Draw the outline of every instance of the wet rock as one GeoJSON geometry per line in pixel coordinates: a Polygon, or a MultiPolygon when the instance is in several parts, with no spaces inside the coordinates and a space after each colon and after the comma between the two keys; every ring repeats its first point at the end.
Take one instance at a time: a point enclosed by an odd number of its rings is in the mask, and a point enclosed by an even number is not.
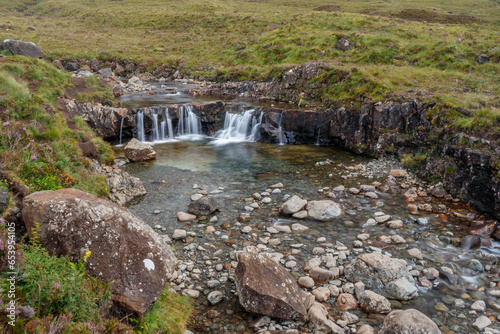
{"type": "Polygon", "coordinates": [[[304,270],[307,271],[312,270],[310,269],[318,267],[321,265],[322,261],[317,257],[316,257],[307,261],[304,266],[304,270]]]}
{"type": "Polygon", "coordinates": [[[463,301],[465,300],[459,299],[455,299],[453,302],[453,307],[457,309],[464,309],[466,306],[465,302],[463,301]]]}
{"type": "Polygon", "coordinates": [[[341,334],[345,334],[344,330],[332,321],[328,319],[328,312],[325,307],[325,306],[317,302],[316,302],[309,308],[308,315],[311,324],[313,328],[312,329],[314,333],[322,333],[341,334]]]}
{"type": "Polygon", "coordinates": [[[428,220],[426,218],[420,217],[422,218],[418,218],[416,221],[418,225],[424,226],[428,224],[428,220]]]}
{"type": "Polygon", "coordinates": [[[488,317],[484,316],[480,316],[480,317],[476,319],[477,320],[473,323],[473,327],[478,330],[482,330],[491,325],[492,322],[491,321],[488,317]]]}
{"type": "Polygon", "coordinates": [[[466,236],[461,238],[460,241],[460,247],[463,248],[467,250],[471,250],[479,248],[481,245],[481,240],[480,236],[476,235],[468,235],[466,236]]]}
{"type": "Polygon", "coordinates": [[[487,238],[491,236],[496,229],[497,227],[497,222],[495,221],[473,221],[469,229],[469,232],[474,235],[478,235],[478,236],[487,238]]]}
{"type": "Polygon", "coordinates": [[[444,198],[447,194],[447,193],[442,184],[443,183],[438,183],[437,185],[433,186],[430,190],[430,194],[436,197],[440,198],[444,198]]]}
{"type": "Polygon", "coordinates": [[[332,268],[332,270],[329,270],[318,267],[313,267],[309,272],[309,274],[313,280],[317,283],[323,284],[338,278],[340,274],[339,269],[337,268],[332,268]]]}
{"type": "Polygon", "coordinates": [[[205,195],[199,194],[193,194],[191,197],[191,201],[195,201],[203,197],[205,195]]]}
{"type": "Polygon", "coordinates": [[[321,200],[319,201],[311,201],[307,204],[306,209],[308,213],[309,218],[321,221],[331,221],[339,217],[342,213],[342,209],[340,205],[330,200],[321,200]]]}
{"type": "Polygon", "coordinates": [[[417,295],[417,290],[414,279],[407,269],[405,261],[391,258],[385,255],[373,253],[362,254],[346,266],[344,271],[346,278],[352,282],[362,281],[370,289],[388,298],[403,300],[409,300],[417,295]]]}
{"type": "Polygon", "coordinates": [[[401,178],[407,176],[407,172],[406,170],[398,169],[394,169],[390,171],[390,175],[395,177],[397,178],[401,178]]]}
{"type": "Polygon", "coordinates": [[[392,218],[391,217],[390,215],[383,215],[375,217],[375,221],[378,223],[383,223],[388,221],[392,218]]]}
{"type": "Polygon", "coordinates": [[[156,153],[153,149],[152,146],[146,143],[143,143],[138,140],[134,138],[125,146],[125,155],[128,160],[135,162],[151,160],[156,158],[156,153]]]}
{"type": "Polygon", "coordinates": [[[391,305],[388,299],[381,295],[369,290],[365,290],[359,294],[358,299],[360,306],[365,312],[370,313],[387,313],[391,311],[391,305]]]}
{"type": "Polygon", "coordinates": [[[368,192],[364,194],[366,195],[364,196],[368,197],[372,199],[377,199],[378,197],[378,195],[374,192],[368,192]]]}
{"type": "Polygon", "coordinates": [[[447,279],[451,284],[455,284],[458,282],[458,278],[457,275],[455,275],[452,269],[444,266],[440,268],[439,272],[441,277],[447,279]]]}
{"type": "Polygon", "coordinates": [[[185,289],[183,292],[183,294],[195,299],[196,299],[200,296],[200,292],[196,290],[190,289],[185,289]]]}
{"type": "Polygon", "coordinates": [[[332,191],[339,192],[345,191],[345,187],[343,185],[339,185],[341,186],[338,186],[332,189],[332,191]]]}
{"type": "Polygon", "coordinates": [[[360,193],[360,190],[357,188],[351,187],[353,188],[349,188],[349,192],[355,195],[360,193]]]}
{"type": "Polygon", "coordinates": [[[213,291],[208,294],[207,299],[210,303],[212,305],[216,305],[220,303],[224,298],[224,296],[222,292],[218,291],[213,291]]]}
{"type": "Polygon", "coordinates": [[[430,319],[422,313],[414,309],[409,309],[405,310],[397,310],[390,313],[384,320],[383,326],[379,332],[379,334],[394,334],[392,333],[405,334],[421,333],[432,334],[441,334],[441,332],[436,324],[430,319]]]}
{"type": "Polygon", "coordinates": [[[23,202],[23,219],[32,238],[35,222],[40,224],[39,238],[50,255],[66,255],[73,261],[77,261],[90,254],[85,265],[89,273],[110,283],[114,301],[126,309],[141,316],[147,311],[163,290],[175,271],[176,260],[164,238],[159,235],[138,217],[127,209],[111,202],[75,189],[63,189],[56,191],[45,191],[34,193],[26,197],[23,202]]]}
{"type": "Polygon", "coordinates": [[[196,219],[196,216],[194,215],[183,212],[178,212],[177,215],[177,219],[181,222],[191,221],[196,219]]]}
{"type": "Polygon", "coordinates": [[[289,199],[282,205],[280,210],[282,214],[289,215],[296,213],[300,211],[306,206],[307,203],[308,202],[295,195],[289,199]]]}
{"type": "Polygon", "coordinates": [[[407,251],[408,255],[415,258],[419,260],[423,260],[423,257],[421,251],[417,248],[413,248],[408,250],[407,251]]]}
{"type": "Polygon", "coordinates": [[[220,205],[219,203],[214,197],[210,196],[206,196],[190,203],[188,207],[188,212],[198,216],[207,216],[213,213],[219,209],[220,205]]]}
{"type": "Polygon", "coordinates": [[[399,229],[403,227],[403,221],[401,220],[394,220],[386,222],[386,226],[389,228],[395,229],[399,229]]]}
{"type": "Polygon", "coordinates": [[[343,310],[353,310],[358,308],[358,304],[355,297],[351,294],[347,293],[341,293],[338,297],[335,303],[335,305],[338,309],[343,310]]]}
{"type": "Polygon", "coordinates": [[[344,312],[342,316],[342,318],[346,323],[347,325],[351,325],[356,323],[359,322],[359,317],[356,315],[352,313],[348,312],[344,312]]]}
{"type": "Polygon", "coordinates": [[[301,210],[303,211],[300,211],[296,213],[292,214],[292,217],[298,219],[304,219],[308,217],[308,212],[305,210],[301,210]]]}
{"type": "Polygon", "coordinates": [[[288,271],[265,254],[259,254],[244,252],[239,254],[238,258],[239,262],[235,272],[235,282],[239,297],[240,303],[247,311],[279,318],[286,319],[304,321],[307,319],[307,312],[300,298],[300,290],[295,280],[288,271]]]}
{"type": "Polygon", "coordinates": [[[35,58],[43,58],[44,54],[42,50],[34,43],[30,42],[22,42],[24,41],[5,39],[0,46],[0,52],[6,50],[11,52],[15,55],[21,55],[30,57],[35,58]]]}
{"type": "Polygon", "coordinates": [[[303,225],[296,223],[294,224],[292,224],[291,229],[292,231],[297,232],[305,231],[309,229],[309,228],[303,225]]]}
{"type": "Polygon", "coordinates": [[[378,223],[375,219],[371,218],[370,217],[367,221],[362,227],[366,227],[373,226],[377,225],[378,223]]]}
{"type": "Polygon", "coordinates": [[[187,235],[187,231],[182,229],[175,229],[172,235],[172,239],[175,240],[181,240],[186,239],[187,235]]]}
{"type": "Polygon", "coordinates": [[[375,192],[375,186],[371,185],[361,185],[360,188],[361,191],[366,192],[375,192]]]}
{"type": "Polygon", "coordinates": [[[479,301],[476,301],[471,305],[471,309],[480,312],[484,312],[486,309],[486,305],[484,301],[482,300],[477,300],[479,301]]]}
{"type": "Polygon", "coordinates": [[[278,188],[282,188],[285,186],[281,183],[276,183],[278,184],[274,184],[269,187],[270,188],[274,189],[278,188]]]}

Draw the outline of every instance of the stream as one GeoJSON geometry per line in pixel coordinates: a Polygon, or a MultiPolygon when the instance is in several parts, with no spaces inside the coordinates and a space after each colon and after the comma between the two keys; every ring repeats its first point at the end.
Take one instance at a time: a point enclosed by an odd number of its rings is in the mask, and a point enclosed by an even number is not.
{"type": "MultiPolygon", "coordinates": [[[[148,136],[143,133],[142,140],[157,139],[152,143],[157,155],[156,160],[122,165],[123,170],[141,179],[148,193],[142,201],[128,207],[159,233],[171,236],[177,228],[188,231],[186,240],[174,240],[172,246],[180,262],[179,277],[171,287],[180,293],[187,289],[200,291],[200,296],[195,301],[195,313],[188,328],[193,332],[216,333],[253,333],[252,324],[262,316],[247,313],[239,304],[233,279],[236,252],[250,246],[282,255],[281,263],[286,264],[295,279],[306,275],[302,267],[306,261],[322,254],[318,248],[334,255],[340,268],[363,252],[378,251],[407,261],[417,282],[419,296],[409,301],[390,300],[393,309],[415,308],[427,315],[438,325],[443,333],[464,333],[479,332],[471,324],[481,315],[497,318],[500,307],[495,298],[487,294],[487,289],[496,288],[499,283],[497,260],[500,255],[500,244],[493,240],[490,246],[467,250],[456,246],[459,238],[465,236],[472,220],[485,220],[482,214],[454,199],[437,198],[428,194],[427,185],[411,175],[403,179],[389,177],[389,171],[402,167],[391,157],[375,159],[357,155],[333,146],[264,144],[258,142],[255,129],[259,122],[259,114],[247,112],[262,102],[236,99],[232,104],[245,105],[240,114],[226,114],[226,127],[213,137],[186,132],[190,127],[187,122],[174,134],[159,123],[148,136]],[[333,200],[344,207],[344,214],[331,223],[280,216],[279,208],[289,196],[299,195],[308,200],[330,199],[332,189],[341,185],[345,186],[345,191],[337,191],[333,200]],[[199,193],[212,195],[221,203],[220,212],[195,222],[181,222],[177,220],[176,212],[186,212],[192,196],[199,193]],[[441,208],[442,212],[410,211],[403,193],[413,187],[421,194],[413,204],[441,208]],[[402,229],[392,229],[379,224],[366,226],[368,220],[377,216],[379,212],[404,221],[402,229]],[[432,281],[420,280],[422,269],[449,267],[454,273],[453,278],[442,276],[432,281]],[[349,188],[371,184],[380,185],[375,192],[378,198],[372,198],[350,192],[349,188]],[[299,223],[309,229],[290,233],[274,233],[269,227],[299,223]],[[215,289],[223,294],[222,301],[212,306],[205,297],[215,289]],[[412,258],[406,251],[417,247],[423,256],[422,260],[412,258]],[[487,303],[484,311],[472,310],[471,305],[478,300],[487,303]],[[252,194],[270,198],[270,204],[254,199],[252,194]],[[455,299],[463,299],[466,308],[456,308],[455,299]],[[338,242],[347,247],[349,251],[338,251],[338,242]],[[358,236],[364,232],[371,237],[362,241],[358,236]],[[282,183],[284,188],[269,188],[276,183],[282,183]]],[[[147,95],[143,93],[127,94],[122,101],[127,108],[134,108],[172,103],[183,104],[199,101],[182,92],[192,86],[176,83],[162,84],[177,87],[175,94],[147,95]]],[[[350,311],[360,317],[357,324],[347,326],[351,331],[365,323],[379,329],[383,321],[383,316],[369,315],[359,309],[350,311]]],[[[273,319],[264,327],[270,330],[302,328],[303,324],[287,320],[273,319]]],[[[334,307],[335,297],[325,303],[331,305],[330,316],[340,320],[341,312],[334,307]]],[[[342,276],[332,284],[342,287],[346,282],[342,276]]],[[[123,146],[117,145],[115,150],[118,157],[123,156],[123,146]]]]}

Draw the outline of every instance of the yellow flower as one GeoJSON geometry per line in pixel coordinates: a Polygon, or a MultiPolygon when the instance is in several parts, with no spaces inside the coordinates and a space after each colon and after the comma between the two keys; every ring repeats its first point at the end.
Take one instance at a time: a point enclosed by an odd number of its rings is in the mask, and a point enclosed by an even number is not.
{"type": "Polygon", "coordinates": [[[91,251],[89,250],[88,249],[85,253],[85,262],[91,255],[91,251]]]}

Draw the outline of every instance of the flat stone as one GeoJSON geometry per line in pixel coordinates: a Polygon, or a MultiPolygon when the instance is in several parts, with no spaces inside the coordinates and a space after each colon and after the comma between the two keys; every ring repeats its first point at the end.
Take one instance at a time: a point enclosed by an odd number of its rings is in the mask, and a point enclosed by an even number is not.
{"type": "Polygon", "coordinates": [[[199,194],[193,194],[191,197],[191,201],[195,201],[203,197],[203,195],[199,194]]]}
{"type": "Polygon", "coordinates": [[[375,218],[375,221],[378,223],[383,223],[388,221],[392,218],[391,217],[390,215],[384,215],[380,216],[376,216],[375,218]]]}
{"type": "Polygon", "coordinates": [[[282,188],[285,186],[281,183],[276,183],[278,184],[274,184],[269,187],[273,189],[276,188],[282,188]]]}
{"type": "Polygon", "coordinates": [[[187,238],[187,231],[182,229],[175,229],[172,235],[172,239],[175,240],[181,240],[187,238]]]}
{"type": "Polygon", "coordinates": [[[184,291],[183,289],[183,294],[195,299],[196,299],[200,296],[200,292],[196,290],[190,289],[185,289],[184,291]]]}
{"type": "Polygon", "coordinates": [[[369,218],[366,222],[362,227],[365,227],[374,226],[378,224],[376,220],[372,218],[369,218]]]}
{"type": "Polygon", "coordinates": [[[477,318],[473,325],[474,328],[481,331],[482,330],[491,325],[492,322],[491,321],[488,317],[484,316],[479,316],[481,317],[477,318]]]}
{"type": "Polygon", "coordinates": [[[291,215],[300,211],[306,206],[307,202],[307,201],[302,199],[298,196],[294,195],[284,203],[283,204],[280,209],[281,213],[285,214],[286,215],[291,215]]]}
{"type": "Polygon", "coordinates": [[[340,205],[330,200],[321,200],[319,201],[311,201],[307,203],[306,209],[308,213],[309,218],[321,221],[330,221],[334,220],[342,214],[342,209],[340,205]]]}
{"type": "Polygon", "coordinates": [[[293,214],[292,217],[298,219],[304,219],[308,217],[308,212],[306,210],[302,210],[298,212],[293,214]]]}
{"type": "Polygon", "coordinates": [[[309,270],[309,274],[313,280],[317,283],[326,283],[333,280],[338,278],[340,276],[340,272],[338,268],[333,268],[330,270],[324,269],[319,267],[315,267],[309,270]]]}
{"type": "Polygon", "coordinates": [[[471,305],[471,309],[480,312],[484,312],[486,309],[486,305],[484,301],[482,300],[477,300],[479,301],[476,301],[471,305]]]}
{"type": "Polygon", "coordinates": [[[374,192],[367,192],[366,191],[365,196],[373,199],[378,199],[378,195],[374,192]]]}
{"type": "Polygon", "coordinates": [[[303,225],[296,223],[294,224],[292,224],[291,229],[292,231],[297,232],[305,231],[309,229],[309,228],[303,225]]]}
{"type": "Polygon", "coordinates": [[[407,176],[407,172],[406,170],[398,169],[394,169],[390,171],[390,175],[395,177],[400,178],[407,176]]]}
{"type": "Polygon", "coordinates": [[[311,277],[303,276],[298,279],[298,284],[303,287],[310,289],[314,287],[315,284],[313,279],[311,277]]]}
{"type": "Polygon", "coordinates": [[[188,213],[182,212],[178,212],[177,215],[177,219],[181,222],[191,221],[196,219],[196,216],[188,213]]]}

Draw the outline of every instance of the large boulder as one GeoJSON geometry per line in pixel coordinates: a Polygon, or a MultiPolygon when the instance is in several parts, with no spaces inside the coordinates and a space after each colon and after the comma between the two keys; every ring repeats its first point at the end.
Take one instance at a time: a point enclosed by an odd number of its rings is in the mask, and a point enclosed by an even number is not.
{"type": "Polygon", "coordinates": [[[11,52],[15,55],[22,55],[34,58],[43,58],[44,54],[42,50],[34,43],[30,42],[25,42],[17,40],[13,40],[5,39],[0,46],[0,52],[6,50],[11,52]]]}
{"type": "Polygon", "coordinates": [[[218,210],[220,206],[220,204],[214,197],[208,196],[206,196],[201,198],[190,203],[188,207],[188,212],[195,215],[200,216],[206,216],[211,214],[218,210]]]}
{"type": "Polygon", "coordinates": [[[284,203],[281,207],[281,213],[285,214],[286,215],[291,215],[300,211],[307,203],[307,201],[302,199],[296,195],[294,195],[284,203]]]}
{"type": "Polygon", "coordinates": [[[378,253],[367,253],[359,256],[345,267],[345,275],[347,279],[353,282],[361,281],[370,289],[390,299],[408,300],[416,296],[418,292],[413,278],[408,269],[404,260],[395,259],[378,253]]]}
{"type": "Polygon", "coordinates": [[[126,158],[133,162],[137,162],[151,160],[156,158],[156,153],[153,149],[151,145],[141,142],[134,138],[125,146],[124,150],[126,158]]]}
{"type": "Polygon", "coordinates": [[[56,191],[45,191],[33,193],[24,198],[22,215],[30,236],[32,238],[36,224],[40,224],[39,238],[49,253],[54,256],[68,256],[73,262],[84,258],[89,254],[86,264],[89,273],[109,283],[113,292],[114,302],[141,317],[155,301],[174,274],[176,259],[165,239],[129,210],[109,201],[75,189],[63,189],[56,191]]]}
{"type": "Polygon", "coordinates": [[[239,297],[240,303],[247,311],[279,318],[303,321],[307,320],[307,311],[300,296],[300,290],[295,280],[288,271],[266,254],[261,254],[245,252],[239,254],[237,267],[235,273],[235,282],[239,297]]]}
{"type": "Polygon", "coordinates": [[[306,209],[308,212],[308,216],[313,219],[321,221],[331,221],[339,217],[342,213],[342,209],[340,205],[330,200],[322,200],[318,201],[311,201],[307,203],[306,209]]]}
{"type": "Polygon", "coordinates": [[[424,314],[414,309],[409,309],[405,310],[397,310],[388,314],[384,321],[383,326],[379,332],[379,334],[441,334],[441,332],[436,324],[424,314]]]}

